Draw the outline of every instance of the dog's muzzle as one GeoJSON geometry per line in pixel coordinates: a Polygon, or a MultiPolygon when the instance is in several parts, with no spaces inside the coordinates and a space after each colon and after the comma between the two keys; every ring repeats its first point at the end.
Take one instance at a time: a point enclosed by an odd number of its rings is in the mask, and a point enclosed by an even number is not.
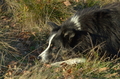
{"type": "Polygon", "coordinates": [[[38,56],[37,59],[40,60],[43,58],[40,56],[38,56]]]}

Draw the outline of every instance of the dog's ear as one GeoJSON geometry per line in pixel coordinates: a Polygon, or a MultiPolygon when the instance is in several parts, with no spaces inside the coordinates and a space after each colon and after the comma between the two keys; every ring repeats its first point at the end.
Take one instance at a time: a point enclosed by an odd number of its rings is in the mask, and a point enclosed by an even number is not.
{"type": "Polygon", "coordinates": [[[69,30],[68,32],[67,30],[65,34],[64,32],[64,37],[68,37],[70,39],[74,37],[75,35],[75,33],[73,31],[69,30]]]}
{"type": "Polygon", "coordinates": [[[60,28],[61,27],[56,24],[52,22],[47,22],[48,25],[50,25],[50,31],[57,30],[57,32],[60,28]]]}
{"type": "Polygon", "coordinates": [[[68,30],[64,30],[62,35],[63,35],[64,38],[68,40],[72,39],[75,35],[75,30],[71,29],[66,29],[68,30]]]}
{"type": "Polygon", "coordinates": [[[70,46],[71,41],[74,39],[76,33],[75,33],[73,29],[70,29],[66,28],[68,29],[62,28],[64,29],[59,30],[58,34],[60,35],[63,43],[62,43],[64,48],[69,48],[70,46]]]}

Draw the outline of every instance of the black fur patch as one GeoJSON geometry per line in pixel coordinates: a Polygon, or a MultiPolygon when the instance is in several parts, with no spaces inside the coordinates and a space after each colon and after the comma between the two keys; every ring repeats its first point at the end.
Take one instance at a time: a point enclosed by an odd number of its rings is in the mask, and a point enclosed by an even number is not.
{"type": "MultiPolygon", "coordinates": [[[[61,47],[61,51],[63,48],[69,51],[71,49],[75,52],[79,52],[81,53],[86,50],[87,50],[86,53],[96,46],[99,46],[95,50],[99,49],[100,55],[104,55],[104,53],[108,54],[108,56],[113,55],[118,55],[120,58],[120,54],[118,54],[120,49],[120,3],[113,3],[102,7],[90,8],[84,9],[79,11],[73,16],[66,21],[60,26],[56,25],[57,24],[51,23],[50,25],[55,27],[54,29],[53,27],[51,33],[58,32],[52,41],[52,42],[57,43],[53,45],[57,45],[54,47],[61,47]],[[77,16],[79,17],[77,21],[79,22],[80,26],[76,26],[76,25],[73,20],[71,23],[71,18],[75,16],[77,16]],[[82,29],[77,29],[80,27],[82,29]]],[[[59,52],[57,51],[59,50],[55,51],[56,53],[59,52]]],[[[54,52],[54,51],[50,51],[50,52],[54,52]]]]}

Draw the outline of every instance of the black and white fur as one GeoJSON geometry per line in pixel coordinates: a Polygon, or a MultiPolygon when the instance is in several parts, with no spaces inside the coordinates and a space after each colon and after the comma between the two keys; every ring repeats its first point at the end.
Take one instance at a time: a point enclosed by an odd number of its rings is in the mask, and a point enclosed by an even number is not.
{"type": "MultiPolygon", "coordinates": [[[[97,7],[87,8],[79,11],[66,21],[62,23],[63,24],[59,26],[54,23],[51,22],[47,23],[51,26],[52,30],[49,39],[49,43],[47,47],[47,48],[37,57],[42,59],[40,60],[45,63],[46,63],[53,60],[51,59],[55,59],[54,58],[52,55],[53,52],[56,56],[61,50],[65,49],[68,50],[72,49],[73,52],[78,52],[82,53],[83,51],[87,50],[86,53],[92,49],[93,47],[101,45],[99,51],[101,56],[102,55],[105,53],[106,53],[106,56],[113,56],[115,55],[120,56],[119,52],[118,52],[120,49],[120,3],[111,3],[113,4],[109,4],[102,7],[97,7]]],[[[97,50],[98,48],[94,49],[97,50]]]]}

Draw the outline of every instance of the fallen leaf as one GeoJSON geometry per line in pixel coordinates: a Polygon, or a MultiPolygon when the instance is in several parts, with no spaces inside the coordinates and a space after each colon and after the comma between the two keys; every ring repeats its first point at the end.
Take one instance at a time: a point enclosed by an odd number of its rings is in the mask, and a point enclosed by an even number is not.
{"type": "Polygon", "coordinates": [[[50,68],[52,66],[49,64],[44,64],[45,67],[50,68]]]}
{"type": "Polygon", "coordinates": [[[69,73],[63,73],[64,79],[74,79],[74,75],[73,75],[69,73]]]}
{"type": "Polygon", "coordinates": [[[23,73],[23,74],[27,74],[32,72],[28,71],[24,70],[23,73]]]}
{"type": "Polygon", "coordinates": [[[29,55],[29,57],[28,57],[30,61],[33,61],[37,58],[33,55],[29,55]]]}
{"type": "Polygon", "coordinates": [[[72,73],[72,71],[73,70],[69,69],[68,68],[67,73],[72,73]]]}
{"type": "Polygon", "coordinates": [[[11,65],[16,65],[18,63],[16,61],[12,61],[8,64],[11,65]]]}
{"type": "Polygon", "coordinates": [[[108,67],[103,67],[104,68],[100,68],[98,71],[100,72],[105,71],[109,69],[108,67]]]}
{"type": "Polygon", "coordinates": [[[17,69],[17,66],[15,65],[12,67],[15,69],[17,69]]]}
{"type": "Polygon", "coordinates": [[[70,3],[69,0],[64,1],[66,2],[62,2],[66,5],[64,6],[68,6],[72,4],[70,3]]]}
{"type": "Polygon", "coordinates": [[[10,77],[12,75],[12,71],[9,71],[8,74],[10,77]]]}
{"type": "Polygon", "coordinates": [[[17,38],[23,40],[21,41],[25,41],[31,37],[31,33],[29,32],[22,32],[20,33],[16,36],[17,38]]]}
{"type": "Polygon", "coordinates": [[[79,2],[79,0],[74,0],[75,2],[79,2]]]}
{"type": "Polygon", "coordinates": [[[57,72],[60,72],[61,68],[57,68],[53,71],[57,72]]]}
{"type": "Polygon", "coordinates": [[[114,73],[112,74],[107,74],[105,77],[109,78],[113,76],[115,76],[119,73],[114,73]]]}
{"type": "Polygon", "coordinates": [[[63,66],[67,66],[68,64],[64,62],[59,65],[63,66]]]}
{"type": "Polygon", "coordinates": [[[11,65],[8,65],[8,69],[11,69],[12,68],[11,65]]]}
{"type": "Polygon", "coordinates": [[[6,25],[5,28],[9,29],[10,26],[8,25],[6,25]]]}

